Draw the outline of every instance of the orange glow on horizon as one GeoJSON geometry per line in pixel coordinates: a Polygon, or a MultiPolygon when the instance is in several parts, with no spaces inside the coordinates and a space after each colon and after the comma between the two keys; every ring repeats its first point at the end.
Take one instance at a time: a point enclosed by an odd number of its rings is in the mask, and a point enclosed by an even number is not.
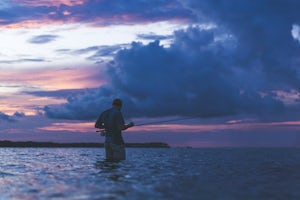
{"type": "Polygon", "coordinates": [[[94,123],[92,122],[88,122],[84,123],[80,122],[81,123],[54,123],[50,126],[38,128],[39,130],[50,131],[63,131],[78,132],[82,133],[91,132],[95,132],[96,134],[96,130],[94,128],[94,123]]]}

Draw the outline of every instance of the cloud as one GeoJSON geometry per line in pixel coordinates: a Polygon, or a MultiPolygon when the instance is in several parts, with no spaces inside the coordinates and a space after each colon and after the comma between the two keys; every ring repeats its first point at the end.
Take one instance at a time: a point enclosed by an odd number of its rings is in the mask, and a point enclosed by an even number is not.
{"type": "MultiPolygon", "coordinates": [[[[287,1],[279,0],[270,5],[268,1],[257,0],[245,2],[227,1],[229,0],[207,1],[186,0],[182,2],[185,7],[198,17],[199,22],[213,24],[210,28],[191,26],[187,29],[174,32],[174,39],[169,47],[163,47],[157,40],[146,45],[139,43],[133,42],[130,48],[120,50],[107,66],[108,85],[88,94],[77,96],[63,105],[58,105],[55,109],[47,106],[46,113],[50,117],[79,119],[81,111],[96,108],[94,112],[90,112],[84,117],[95,118],[100,110],[106,109],[104,105],[109,106],[109,100],[115,97],[121,97],[125,102],[125,112],[134,117],[145,116],[149,117],[179,115],[210,117],[241,115],[255,115],[264,118],[276,118],[281,121],[284,117],[290,118],[300,116],[294,113],[299,110],[299,103],[294,99],[291,105],[285,104],[286,100],[282,99],[279,90],[287,93],[294,91],[299,91],[300,82],[298,70],[300,45],[296,38],[300,15],[297,9],[300,5],[298,1],[291,0],[287,1]]],[[[289,98],[285,94],[283,98],[289,98]]]]}
{"type": "Polygon", "coordinates": [[[30,7],[17,4],[15,4],[11,2],[10,5],[1,10],[0,19],[1,17],[0,25],[5,26],[14,25],[19,23],[28,22],[32,22],[26,25],[34,25],[34,23],[32,23],[34,20],[39,21],[46,20],[48,17],[49,13],[56,11],[56,7],[48,7],[44,6],[34,7],[30,7]]]}
{"type": "Polygon", "coordinates": [[[30,39],[29,42],[35,44],[43,44],[51,42],[55,40],[58,36],[56,35],[37,35],[39,36],[35,36],[30,39]]]}
{"type": "Polygon", "coordinates": [[[55,51],[61,54],[65,54],[77,56],[80,55],[86,56],[86,58],[87,60],[96,61],[96,63],[98,63],[105,59],[111,59],[117,52],[123,48],[129,47],[131,45],[129,44],[119,44],[115,45],[108,45],[92,46],[80,49],[75,50],[67,49],[58,49],[55,51]]]}
{"type": "Polygon", "coordinates": [[[21,112],[16,112],[16,114],[15,112],[13,116],[16,117],[20,117],[18,118],[22,117],[25,117],[25,114],[21,112]]]}
{"type": "Polygon", "coordinates": [[[68,103],[64,104],[56,105],[49,105],[44,107],[45,115],[51,118],[68,119],[77,119],[81,120],[94,119],[100,113],[98,112],[111,104],[109,96],[113,96],[112,90],[106,87],[107,86],[102,86],[101,88],[90,90],[81,95],[75,96],[69,96],[67,99],[68,103]],[[77,104],[81,102],[81,106],[77,104]]]}
{"type": "Polygon", "coordinates": [[[37,6],[59,6],[63,4],[66,5],[70,5],[83,4],[84,2],[84,0],[75,0],[77,1],[71,0],[41,0],[37,2],[36,1],[26,0],[12,0],[12,2],[19,4],[25,5],[28,6],[36,7],[37,6]]]}
{"type": "Polygon", "coordinates": [[[80,54],[78,55],[82,54],[85,54],[97,51],[101,48],[98,46],[92,46],[90,47],[84,48],[72,51],[72,53],[77,55],[80,54]]]}
{"type": "Polygon", "coordinates": [[[141,43],[133,42],[130,48],[120,50],[107,66],[107,72],[108,84],[96,90],[68,99],[68,103],[61,105],[50,105],[44,108],[46,115],[53,118],[82,119],[93,119],[97,117],[100,111],[110,106],[111,100],[116,97],[124,99],[124,113],[131,117],[156,117],[178,115],[186,116],[213,117],[242,114],[259,115],[266,115],[279,113],[284,110],[284,104],[276,98],[272,90],[268,90],[261,94],[262,90],[267,86],[256,77],[262,72],[251,71],[247,68],[243,69],[239,59],[232,59],[240,50],[236,47],[237,45],[230,37],[220,40],[219,30],[204,30],[196,26],[174,32],[174,42],[167,48],[161,45],[158,40],[145,45],[141,43]]]}
{"type": "Polygon", "coordinates": [[[93,89],[61,89],[63,90],[47,91],[23,91],[22,94],[27,94],[40,97],[46,97],[63,98],[69,98],[69,97],[81,95],[89,91],[90,90],[95,90],[93,89]]]}
{"type": "Polygon", "coordinates": [[[298,89],[300,85],[298,67],[298,57],[296,52],[299,52],[300,47],[294,39],[292,35],[293,26],[295,31],[295,24],[299,23],[300,15],[297,9],[300,5],[300,2],[296,0],[279,0],[271,3],[266,0],[241,1],[237,2],[232,0],[205,1],[185,0],[181,0],[182,3],[202,20],[207,20],[211,21],[219,26],[224,28],[228,32],[232,34],[237,38],[239,51],[236,52],[235,59],[240,60],[239,64],[241,68],[247,68],[252,71],[259,70],[263,73],[263,78],[270,82],[269,87],[278,88],[278,87],[285,88],[293,87],[298,89]],[[274,81],[278,82],[275,85],[274,81]]]}
{"type": "Polygon", "coordinates": [[[20,112],[17,112],[15,113],[11,116],[6,114],[2,112],[0,112],[0,122],[17,122],[17,118],[25,117],[25,114],[20,112]]]}
{"type": "Polygon", "coordinates": [[[131,0],[126,2],[121,0],[109,1],[111,0],[93,1],[80,1],[79,3],[75,3],[72,1],[52,1],[34,2],[22,0],[16,0],[11,2],[7,2],[2,8],[3,9],[0,15],[1,19],[0,24],[5,25],[9,25],[26,22],[32,22],[26,25],[33,25],[32,21],[43,23],[43,21],[51,22],[84,22],[102,25],[121,24],[128,23],[128,24],[160,21],[167,20],[194,20],[195,16],[188,10],[183,7],[178,1],[170,0],[163,1],[159,0],[147,1],[135,1],[131,0]]]}
{"type": "Polygon", "coordinates": [[[9,60],[0,60],[0,63],[9,64],[17,63],[30,62],[46,62],[48,61],[43,58],[22,58],[24,59],[9,60]]]}
{"type": "Polygon", "coordinates": [[[97,51],[92,55],[87,58],[87,59],[95,61],[98,61],[104,59],[105,57],[109,57],[111,59],[117,52],[123,48],[130,46],[129,44],[119,44],[117,45],[109,45],[99,46],[97,51]]]}
{"type": "Polygon", "coordinates": [[[137,1],[131,0],[125,2],[121,0],[113,1],[107,0],[97,2],[99,1],[88,1],[81,5],[70,8],[70,12],[76,14],[74,16],[80,21],[85,21],[93,19],[98,19],[97,23],[102,24],[112,24],[140,22],[146,22],[161,21],[169,19],[179,20],[182,19],[190,20],[193,16],[191,12],[182,7],[182,5],[177,1],[169,0],[163,1],[159,0],[147,1],[137,1]]]}
{"type": "Polygon", "coordinates": [[[79,55],[84,54],[93,53],[92,56],[89,56],[88,59],[93,60],[97,60],[101,58],[101,57],[110,56],[110,57],[116,53],[119,50],[125,47],[129,46],[129,44],[119,44],[115,45],[111,45],[93,46],[77,50],[74,50],[72,53],[76,55],[79,55]]]}
{"type": "Polygon", "coordinates": [[[158,35],[154,33],[150,33],[148,34],[139,34],[137,35],[138,39],[153,40],[161,40],[159,41],[164,40],[171,39],[174,37],[171,35],[158,35]]]}

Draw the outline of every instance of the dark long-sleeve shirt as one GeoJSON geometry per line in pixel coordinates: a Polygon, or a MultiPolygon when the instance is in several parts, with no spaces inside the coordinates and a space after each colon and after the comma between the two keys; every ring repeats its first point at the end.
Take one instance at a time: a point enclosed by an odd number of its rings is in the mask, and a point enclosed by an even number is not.
{"type": "Polygon", "coordinates": [[[117,109],[113,107],[101,113],[95,125],[96,128],[104,128],[106,132],[105,137],[106,137],[105,142],[113,143],[119,145],[124,144],[124,141],[122,135],[122,126],[123,128],[125,124],[123,116],[121,112],[117,109]]]}

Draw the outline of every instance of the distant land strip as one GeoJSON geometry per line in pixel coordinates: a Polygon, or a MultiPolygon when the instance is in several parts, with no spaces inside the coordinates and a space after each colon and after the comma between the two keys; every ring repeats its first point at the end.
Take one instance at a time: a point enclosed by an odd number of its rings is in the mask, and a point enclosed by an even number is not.
{"type": "MultiPolygon", "coordinates": [[[[0,141],[0,148],[3,147],[38,147],[57,148],[91,148],[104,147],[104,143],[64,143],[44,142],[36,142],[28,141],[24,142],[4,141],[0,141]]],[[[126,143],[125,145],[126,147],[141,148],[170,148],[170,147],[167,143],[157,142],[150,142],[148,143],[126,143]]]]}

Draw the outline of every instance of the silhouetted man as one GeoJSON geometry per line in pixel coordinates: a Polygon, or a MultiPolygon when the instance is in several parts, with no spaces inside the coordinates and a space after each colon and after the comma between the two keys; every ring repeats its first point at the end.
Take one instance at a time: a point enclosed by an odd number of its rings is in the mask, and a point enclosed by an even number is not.
{"type": "Polygon", "coordinates": [[[112,103],[112,108],[108,109],[101,113],[95,124],[95,128],[104,129],[105,138],[105,142],[106,160],[112,161],[116,161],[125,160],[126,158],[125,146],[124,141],[122,135],[122,130],[125,130],[135,125],[134,124],[133,122],[132,122],[126,125],[123,116],[121,112],[122,105],[122,101],[119,99],[114,99],[112,103]]]}

